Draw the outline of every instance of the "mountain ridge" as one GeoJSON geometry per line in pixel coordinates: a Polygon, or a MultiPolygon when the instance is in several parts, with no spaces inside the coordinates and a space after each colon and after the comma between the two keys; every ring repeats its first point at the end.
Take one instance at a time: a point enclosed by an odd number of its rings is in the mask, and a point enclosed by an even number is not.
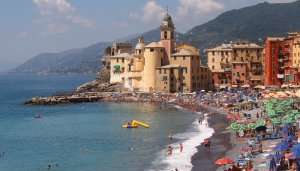
{"type": "MultiPolygon", "coordinates": [[[[282,36],[289,32],[300,31],[300,22],[296,22],[300,19],[300,0],[290,3],[260,3],[256,5],[228,11],[205,23],[194,27],[185,33],[177,33],[177,41],[191,44],[197,47],[201,50],[202,63],[206,64],[206,59],[203,50],[217,45],[231,41],[246,40],[254,42],[262,45],[264,39],[268,36],[282,36]]],[[[14,72],[76,72],[96,72],[101,68],[100,60],[106,47],[110,45],[113,42],[100,42],[85,48],[71,49],[69,54],[64,51],[60,53],[50,53],[37,55],[15,69],[14,72]]],[[[160,36],[158,27],[147,32],[140,34],[134,34],[125,38],[130,38],[125,42],[136,43],[138,38],[139,37],[132,38],[132,36],[139,35],[143,35],[146,41],[147,42],[158,41],[160,36]]]]}

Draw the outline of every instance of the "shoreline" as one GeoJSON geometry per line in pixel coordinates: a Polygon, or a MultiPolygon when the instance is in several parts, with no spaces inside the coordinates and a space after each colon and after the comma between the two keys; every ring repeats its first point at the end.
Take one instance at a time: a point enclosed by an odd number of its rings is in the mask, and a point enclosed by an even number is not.
{"type": "MultiPolygon", "coordinates": [[[[190,148],[196,148],[196,151],[192,155],[188,157],[192,166],[191,171],[200,171],[217,170],[219,167],[214,163],[217,159],[222,157],[233,149],[235,145],[232,141],[232,133],[225,129],[229,126],[229,122],[226,117],[226,112],[221,109],[221,110],[216,109],[217,107],[206,106],[202,105],[197,105],[196,107],[192,105],[182,104],[184,105],[176,104],[174,107],[180,110],[188,110],[193,112],[196,114],[202,113],[203,117],[202,121],[207,120],[207,126],[204,126],[204,124],[199,124],[199,131],[198,136],[200,144],[190,148]],[[212,129],[213,131],[211,136],[205,137],[201,142],[200,137],[204,134],[200,131],[207,131],[202,129],[212,129]],[[209,138],[211,141],[211,147],[209,151],[202,144],[205,138],[209,138]],[[208,113],[207,117],[204,117],[204,113],[208,113]]],[[[195,137],[190,137],[187,141],[192,139],[195,137]]],[[[198,125],[198,119],[192,123],[197,122],[198,125]]]]}
{"type": "MultiPolygon", "coordinates": [[[[149,103],[158,105],[163,103],[169,105],[170,105],[179,110],[187,110],[199,115],[199,112],[203,113],[209,113],[207,120],[208,126],[199,125],[199,131],[197,136],[188,138],[187,140],[194,140],[195,142],[195,137],[200,139],[198,145],[194,145],[194,143],[189,147],[193,153],[187,155],[185,160],[189,160],[188,165],[192,165],[188,168],[192,171],[197,171],[216,170],[218,167],[214,164],[215,160],[216,160],[226,154],[232,147],[230,139],[230,132],[223,132],[229,125],[225,114],[221,111],[213,107],[195,103],[194,102],[191,94],[184,95],[182,100],[178,100],[175,94],[157,94],[143,93],[139,94],[131,93],[96,93],[87,93],[89,94],[83,93],[85,94],[80,94],[69,96],[53,96],[51,97],[31,99],[31,101],[24,102],[25,104],[38,105],[50,105],[79,103],[94,102],[103,102],[126,103],[149,103]],[[212,146],[210,152],[205,149],[202,144],[205,138],[211,138],[212,146]],[[201,131],[205,129],[213,129],[213,132],[211,136],[203,138],[202,137],[201,131]]],[[[194,121],[198,123],[198,120],[194,121]]]]}
{"type": "Polygon", "coordinates": [[[229,126],[229,122],[227,120],[226,115],[223,114],[223,112],[213,108],[214,107],[203,107],[202,105],[202,110],[208,113],[210,113],[208,117],[208,126],[213,129],[214,129],[214,133],[210,138],[211,142],[211,146],[210,150],[206,149],[201,143],[197,148],[197,152],[192,156],[191,161],[191,162],[193,166],[192,171],[198,171],[215,170],[219,167],[215,164],[215,162],[218,158],[222,157],[229,151],[233,148],[233,145],[230,140],[231,136],[231,133],[225,129],[229,126]]]}

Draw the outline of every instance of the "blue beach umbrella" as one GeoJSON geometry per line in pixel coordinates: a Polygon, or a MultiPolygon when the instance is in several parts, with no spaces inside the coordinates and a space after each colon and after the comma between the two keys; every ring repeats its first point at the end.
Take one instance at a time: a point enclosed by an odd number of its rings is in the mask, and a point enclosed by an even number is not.
{"type": "Polygon", "coordinates": [[[292,149],[293,154],[295,157],[296,158],[300,158],[300,144],[296,144],[298,145],[294,145],[292,149]]]}
{"type": "Polygon", "coordinates": [[[283,142],[279,144],[273,149],[276,151],[280,151],[278,152],[285,151],[288,149],[288,143],[284,142],[283,142]]]}

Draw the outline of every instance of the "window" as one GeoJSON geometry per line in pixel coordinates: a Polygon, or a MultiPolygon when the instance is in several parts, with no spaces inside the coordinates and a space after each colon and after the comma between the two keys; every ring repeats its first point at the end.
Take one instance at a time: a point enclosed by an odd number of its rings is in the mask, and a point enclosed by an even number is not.
{"type": "Polygon", "coordinates": [[[164,74],[166,74],[166,69],[164,69],[164,74]]]}
{"type": "Polygon", "coordinates": [[[123,58],[122,58],[122,62],[123,64],[125,59],[123,58]]]}
{"type": "Polygon", "coordinates": [[[185,73],[188,73],[188,71],[186,67],[185,69],[185,73]]]}
{"type": "Polygon", "coordinates": [[[119,58],[117,58],[117,64],[119,62],[119,58]]]}
{"type": "Polygon", "coordinates": [[[212,67],[213,71],[215,68],[214,64],[212,67]]]}
{"type": "Polygon", "coordinates": [[[150,48],[150,52],[154,52],[154,49],[152,48],[150,48]]]}
{"type": "Polygon", "coordinates": [[[174,56],[174,60],[176,60],[176,56],[174,56]]]}
{"type": "Polygon", "coordinates": [[[183,56],[183,60],[185,60],[185,56],[183,56]]]}
{"type": "Polygon", "coordinates": [[[161,69],[159,69],[159,74],[161,74],[161,69]]]}
{"type": "Polygon", "coordinates": [[[167,39],[167,31],[165,31],[164,34],[164,39],[167,39]]]}
{"type": "Polygon", "coordinates": [[[215,59],[213,57],[212,60],[213,64],[215,61],[215,59]]]}
{"type": "Polygon", "coordinates": [[[213,50],[212,55],[215,56],[215,52],[213,50]]]}

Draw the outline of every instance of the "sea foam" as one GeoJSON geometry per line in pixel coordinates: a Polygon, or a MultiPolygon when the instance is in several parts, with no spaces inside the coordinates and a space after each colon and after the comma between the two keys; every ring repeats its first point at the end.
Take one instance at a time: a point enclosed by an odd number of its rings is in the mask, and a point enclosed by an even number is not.
{"type": "Polygon", "coordinates": [[[169,144],[173,147],[173,154],[169,156],[167,156],[167,150],[164,150],[159,153],[159,157],[155,160],[153,164],[157,166],[159,168],[152,169],[148,171],[158,171],[156,170],[165,171],[171,171],[176,169],[176,168],[180,171],[187,171],[192,170],[193,165],[192,165],[191,161],[191,157],[196,153],[197,153],[197,147],[206,139],[212,136],[214,132],[213,128],[208,127],[208,115],[204,115],[204,117],[201,124],[200,124],[197,119],[192,125],[193,127],[192,131],[191,131],[184,133],[174,135],[173,137],[182,141],[173,144],[169,144]],[[182,143],[183,145],[183,152],[180,152],[179,144],[182,143]]]}

